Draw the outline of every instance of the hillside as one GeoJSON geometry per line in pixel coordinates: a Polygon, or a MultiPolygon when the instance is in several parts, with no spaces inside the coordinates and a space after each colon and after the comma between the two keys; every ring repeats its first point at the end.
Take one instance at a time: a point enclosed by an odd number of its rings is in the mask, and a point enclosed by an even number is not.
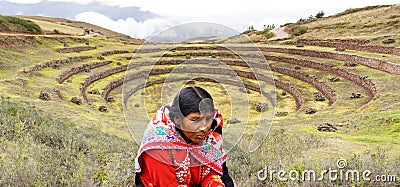
{"type": "Polygon", "coordinates": [[[297,38],[318,39],[335,39],[339,38],[366,39],[380,43],[376,40],[382,40],[390,37],[399,40],[400,38],[400,4],[395,5],[376,6],[354,9],[350,9],[338,14],[332,16],[320,18],[316,18],[303,22],[291,24],[286,24],[287,28],[296,27],[308,27],[307,32],[297,38]]]}
{"type": "Polygon", "coordinates": [[[157,44],[141,45],[143,41],[88,24],[64,19],[32,16],[20,16],[32,21],[41,27],[43,34],[11,34],[6,32],[0,33],[0,159],[0,186],[130,186],[134,186],[133,159],[138,148],[136,140],[140,140],[143,128],[161,105],[171,101],[177,90],[184,86],[199,85],[211,92],[217,108],[223,113],[225,149],[229,151],[228,167],[237,186],[393,186],[400,185],[400,83],[400,47],[399,5],[370,7],[347,11],[334,16],[289,25],[285,27],[307,27],[305,34],[278,41],[269,41],[270,31],[252,31],[250,39],[261,39],[253,44],[246,38],[236,37],[220,39],[213,38],[200,42],[180,44],[157,44]],[[347,160],[345,170],[371,171],[374,175],[386,175],[388,181],[349,180],[274,181],[257,179],[257,172],[268,166],[273,169],[291,170],[299,172],[314,169],[317,174],[329,168],[338,169],[338,158],[347,160]],[[257,132],[269,136],[252,139],[257,132]],[[232,118],[240,119],[238,123],[227,123],[232,118]],[[260,146],[250,153],[248,148],[260,146]],[[84,34],[85,29],[93,34],[84,34]],[[396,181],[388,180],[397,177],[396,181]]]}
{"type": "Polygon", "coordinates": [[[11,16],[4,16],[0,15],[0,31],[2,32],[15,33],[37,34],[43,33],[40,27],[40,26],[29,20],[27,20],[11,16]]]}
{"type": "Polygon", "coordinates": [[[44,34],[51,34],[81,36],[89,34],[93,35],[94,34],[98,34],[109,38],[127,41],[128,42],[139,43],[143,43],[144,41],[140,39],[135,39],[123,34],[91,24],[79,21],[75,21],[62,18],[56,18],[41,16],[17,16],[31,21],[39,25],[42,29],[44,34]]]}

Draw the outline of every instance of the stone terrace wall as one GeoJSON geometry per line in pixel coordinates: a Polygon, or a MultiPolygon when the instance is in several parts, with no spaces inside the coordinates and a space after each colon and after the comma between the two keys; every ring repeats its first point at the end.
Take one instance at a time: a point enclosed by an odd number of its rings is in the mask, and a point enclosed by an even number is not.
{"type": "Polygon", "coordinates": [[[23,70],[24,74],[25,72],[27,76],[29,76],[34,72],[39,71],[45,68],[50,67],[64,65],[62,64],[68,63],[80,61],[82,61],[86,59],[92,58],[92,56],[76,56],[74,57],[70,57],[66,59],[62,59],[49,61],[43,64],[38,64],[34,65],[31,69],[27,70],[23,70]]]}
{"type": "MultiPolygon", "coordinates": [[[[255,79],[257,77],[259,81],[268,82],[266,83],[275,84],[279,88],[287,92],[292,95],[295,100],[297,109],[300,109],[303,103],[301,92],[294,87],[289,84],[282,82],[278,80],[274,80],[270,77],[263,75],[257,74],[257,75],[252,72],[249,72],[237,70],[235,72],[238,76],[247,78],[251,79],[255,79]]],[[[214,68],[180,68],[173,71],[183,73],[203,73],[212,74],[229,75],[233,75],[232,69],[214,68]]],[[[102,95],[105,100],[111,91],[117,87],[122,85],[126,81],[130,81],[137,78],[142,78],[147,76],[147,72],[140,72],[135,74],[129,75],[128,77],[119,79],[110,83],[103,89],[104,91],[102,95]]],[[[152,75],[167,74],[171,72],[174,68],[169,68],[167,69],[155,69],[149,74],[152,75]]],[[[271,103],[276,103],[270,96],[271,100],[271,103]]],[[[254,90],[255,88],[251,88],[254,90]]]]}
{"type": "MultiPolygon", "coordinates": [[[[300,55],[305,56],[310,56],[314,57],[331,59],[345,61],[349,61],[369,67],[382,71],[398,75],[400,75],[400,64],[398,64],[379,59],[349,54],[329,52],[319,51],[306,50],[302,49],[287,48],[265,47],[232,47],[230,49],[220,46],[214,48],[220,50],[229,50],[246,51],[250,51],[259,50],[267,52],[276,52],[283,53],[300,55]]],[[[209,49],[206,47],[181,47],[178,49],[185,50],[194,50],[209,49]]],[[[396,48],[396,50],[400,50],[400,48],[396,48]]],[[[228,54],[223,56],[229,56],[228,54]]]]}
{"type": "Polygon", "coordinates": [[[57,52],[61,53],[65,53],[78,52],[90,50],[96,49],[96,47],[92,46],[79,46],[77,47],[69,47],[56,49],[57,52]]]}
{"type": "Polygon", "coordinates": [[[248,89],[259,93],[266,97],[271,103],[274,106],[276,106],[276,100],[271,97],[271,95],[270,95],[256,85],[252,83],[248,83],[237,81],[225,79],[217,78],[212,78],[214,79],[203,77],[200,77],[193,79],[197,81],[208,82],[221,83],[230,85],[238,87],[243,87],[243,86],[248,89]],[[274,102],[271,102],[272,101],[274,102]]]}
{"type": "MultiPolygon", "coordinates": [[[[130,96],[139,90],[156,84],[160,84],[170,82],[174,82],[178,81],[187,80],[191,78],[183,77],[179,77],[181,78],[172,78],[166,79],[164,78],[147,82],[143,84],[139,85],[128,92],[126,93],[124,99],[123,97],[123,102],[125,106],[130,96]]],[[[194,79],[206,82],[214,82],[232,85],[235,86],[242,87],[244,83],[237,81],[229,80],[217,78],[212,79],[203,77],[199,77],[194,79]]],[[[269,94],[264,92],[264,91],[259,89],[256,85],[250,84],[246,84],[245,82],[244,86],[249,89],[260,93],[266,97],[271,103],[273,106],[277,106],[275,101],[269,94]]]]}
{"type": "MultiPolygon", "coordinates": [[[[258,68],[267,70],[271,68],[271,70],[280,73],[290,76],[308,83],[312,85],[324,94],[324,96],[328,98],[330,105],[336,102],[337,98],[336,92],[331,88],[323,82],[319,82],[316,78],[306,75],[300,72],[291,70],[284,68],[274,67],[270,67],[266,64],[252,63],[248,62],[248,63],[242,61],[224,60],[220,60],[228,65],[240,66],[245,67],[249,67],[249,65],[254,68],[258,68]]],[[[305,63],[301,60],[290,58],[270,56],[266,56],[266,59],[286,62],[299,65],[306,66],[316,69],[325,71],[336,72],[332,68],[326,65],[308,61],[305,63]],[[315,68],[315,64],[319,65],[321,66],[315,68]]],[[[184,61],[178,60],[173,60],[171,61],[160,61],[156,64],[163,64],[167,65],[174,64],[179,64],[184,61]]],[[[353,77],[346,70],[346,73],[337,73],[343,76],[351,77],[348,80],[361,80],[353,77]]],[[[190,63],[197,63],[206,64],[208,61],[200,60],[194,60],[190,63]]],[[[372,81],[367,84],[362,83],[369,81],[367,80],[361,82],[359,81],[355,81],[359,83],[358,84],[363,86],[367,85],[371,86],[372,81]]],[[[233,58],[238,56],[227,53],[223,55],[233,58]]],[[[209,56],[209,53],[198,53],[194,56],[200,56],[204,54],[209,56]]],[[[375,85],[372,85],[374,91],[372,91],[374,96],[376,90],[375,85]]]]}
{"type": "MultiPolygon", "coordinates": [[[[376,95],[376,87],[374,83],[369,79],[364,76],[354,74],[349,71],[345,69],[331,66],[321,63],[314,62],[309,60],[303,60],[292,58],[278,56],[264,55],[267,60],[279,61],[311,68],[320,70],[330,72],[345,78],[361,86],[366,89],[370,96],[369,100],[376,95]]],[[[245,67],[249,67],[250,66],[256,68],[266,69],[266,70],[271,68],[272,71],[276,71],[280,73],[288,75],[311,84],[323,93],[329,100],[329,104],[333,104],[336,100],[336,93],[334,90],[324,83],[319,81],[315,78],[296,71],[274,67],[273,69],[266,64],[255,63],[230,60],[219,60],[223,62],[228,65],[233,65],[245,67]]],[[[173,60],[171,61],[164,61],[156,62],[159,64],[179,64],[184,61],[178,60],[173,60]]],[[[227,53],[222,55],[224,56],[234,58],[239,57],[234,54],[227,53]]],[[[194,53],[193,51],[192,55],[197,56],[205,55],[207,56],[212,53],[194,53]]],[[[196,62],[196,60],[192,60],[191,63],[202,63],[203,64],[208,62],[202,60],[197,60],[200,62],[196,62]]],[[[247,48],[242,48],[245,50],[250,50],[247,48]]],[[[173,56],[178,56],[178,54],[174,54],[173,56]]],[[[199,49],[194,47],[192,49],[199,49]]],[[[220,47],[220,49],[226,49],[221,47],[220,47]]],[[[188,48],[181,48],[184,49],[190,49],[188,48]]]]}
{"type": "Polygon", "coordinates": [[[129,51],[125,50],[112,50],[114,51],[109,51],[101,53],[102,56],[107,56],[117,54],[122,54],[131,53],[129,51]]]}
{"type": "MultiPolygon", "coordinates": [[[[285,68],[275,67],[271,67],[271,70],[280,73],[290,76],[308,83],[312,85],[324,94],[329,100],[330,105],[336,102],[336,92],[331,88],[323,82],[319,82],[316,78],[305,74],[301,72],[296,71],[285,68]]],[[[277,87],[282,89],[293,95],[296,101],[296,105],[300,108],[303,102],[300,98],[302,98],[300,92],[287,84],[283,83],[279,81],[275,80],[275,83],[277,87]]],[[[254,68],[268,69],[270,68],[267,64],[263,64],[251,63],[248,64],[242,61],[226,60],[222,60],[220,61],[230,66],[234,66],[249,67],[249,65],[254,68]]],[[[115,88],[123,84],[124,79],[120,79],[110,83],[104,88],[103,97],[105,100],[108,96],[108,93],[115,88]]],[[[256,75],[251,72],[239,71],[235,71],[239,76],[248,78],[252,79],[256,79],[256,75]]],[[[162,65],[174,65],[183,63],[185,61],[179,60],[173,60],[167,61],[158,61],[157,64],[162,65]]],[[[269,77],[261,75],[257,75],[257,78],[262,81],[274,84],[274,81],[269,77]]],[[[144,77],[146,75],[142,73],[132,75],[127,79],[128,81],[134,78],[144,77]]],[[[201,64],[207,64],[210,63],[206,60],[193,60],[192,63],[201,64]]],[[[222,74],[232,74],[232,71],[221,69],[222,74]]],[[[162,70],[153,70],[154,75],[158,75],[162,70]]],[[[169,71],[166,71],[162,73],[169,73],[169,71]]]]}
{"type": "Polygon", "coordinates": [[[8,48],[9,47],[22,47],[31,46],[35,46],[38,44],[40,44],[40,41],[34,36],[15,35],[0,35],[0,47],[8,48]]]}
{"type": "Polygon", "coordinates": [[[86,88],[91,84],[94,82],[112,75],[114,74],[123,72],[127,70],[136,68],[141,66],[145,64],[143,63],[140,63],[136,64],[124,65],[116,68],[110,69],[104,72],[98,73],[87,78],[85,80],[82,84],[81,82],[82,87],[81,88],[81,93],[83,97],[84,100],[88,103],[89,103],[87,99],[86,92],[86,88]]]}
{"type": "Polygon", "coordinates": [[[308,83],[312,85],[324,94],[324,96],[328,98],[329,99],[329,103],[330,105],[336,102],[336,91],[331,88],[323,82],[319,82],[315,77],[312,77],[301,72],[275,66],[269,66],[268,64],[248,63],[248,64],[242,61],[224,60],[220,60],[223,62],[228,65],[242,66],[247,67],[249,65],[253,68],[267,69],[271,69],[273,71],[286,75],[290,76],[308,83]]]}
{"type": "MultiPolygon", "coordinates": [[[[354,74],[349,71],[345,69],[331,66],[321,63],[314,62],[309,60],[304,60],[279,56],[265,55],[266,60],[281,61],[287,63],[293,64],[329,72],[338,75],[347,79],[363,87],[367,92],[369,96],[368,102],[376,95],[376,87],[374,83],[369,79],[364,76],[354,74]]],[[[271,67],[266,64],[252,63],[247,63],[239,61],[221,60],[221,61],[228,65],[233,65],[245,67],[249,67],[249,65],[254,68],[269,69],[290,76],[308,83],[315,87],[325,95],[329,100],[330,105],[337,101],[337,97],[336,92],[331,88],[323,82],[319,82],[316,78],[306,75],[297,71],[293,71],[288,69],[276,67],[271,67]]],[[[171,62],[163,61],[159,62],[159,64],[170,64],[168,63],[178,64],[183,61],[176,60],[171,62]]],[[[224,56],[235,58],[237,55],[227,53],[224,56]]],[[[194,56],[201,56],[202,54],[209,55],[208,53],[199,53],[194,56]]]]}
{"type": "Polygon", "coordinates": [[[329,41],[308,40],[298,40],[297,43],[305,45],[317,46],[328,47],[339,48],[353,50],[369,52],[378,53],[389,54],[396,55],[400,55],[400,48],[384,46],[372,45],[361,45],[353,43],[329,41]]]}
{"type": "Polygon", "coordinates": [[[316,78],[303,73],[298,71],[291,70],[286,68],[276,67],[271,67],[272,70],[290,76],[308,83],[312,85],[322,93],[329,101],[329,105],[331,105],[337,101],[337,96],[335,90],[334,90],[326,84],[323,82],[319,82],[316,78]]]}
{"type": "Polygon", "coordinates": [[[343,68],[335,67],[331,66],[321,63],[315,62],[308,60],[303,60],[292,58],[278,56],[266,55],[265,56],[267,60],[280,61],[301,66],[320,70],[330,72],[345,78],[361,86],[367,91],[369,96],[370,96],[369,100],[373,98],[372,97],[376,96],[376,87],[372,80],[364,76],[359,75],[352,73],[349,71],[343,68]]]}
{"type": "Polygon", "coordinates": [[[102,96],[105,100],[108,98],[110,92],[116,88],[120,86],[126,81],[130,81],[136,79],[142,78],[147,76],[148,74],[148,72],[139,72],[137,73],[128,75],[127,77],[120,78],[116,80],[111,82],[103,89],[102,96]]]}
{"type": "Polygon", "coordinates": [[[84,82],[80,84],[82,85],[80,89],[81,90],[81,94],[85,102],[89,103],[87,98],[86,91],[87,87],[94,82],[109,76],[116,73],[122,72],[127,70],[127,65],[123,65],[125,66],[122,66],[108,70],[104,72],[95,74],[90,76],[91,77],[86,78],[84,82]]]}
{"type": "Polygon", "coordinates": [[[329,42],[340,43],[351,44],[362,45],[366,45],[370,43],[370,41],[369,40],[359,39],[334,39],[318,40],[314,40],[300,39],[296,41],[291,41],[285,42],[285,44],[290,45],[295,45],[304,41],[320,41],[329,42]]]}
{"type": "MultiPolygon", "coordinates": [[[[306,60],[302,60],[290,58],[269,56],[266,56],[273,60],[282,61],[303,66],[321,70],[330,72],[346,78],[365,88],[371,96],[376,95],[376,88],[373,82],[369,79],[364,76],[359,75],[352,73],[345,69],[329,66],[327,65],[306,60]]],[[[325,84],[317,81],[316,79],[307,75],[301,74],[298,72],[286,69],[281,69],[278,71],[284,72],[294,77],[301,77],[302,81],[306,80],[317,87],[327,98],[331,98],[329,103],[332,104],[336,99],[336,94],[334,90],[333,90],[325,84]]],[[[237,57],[237,55],[226,53],[184,53],[193,56],[210,56],[214,55],[230,57],[237,57]]],[[[212,47],[180,47],[175,49],[183,50],[210,49],[224,50],[228,50],[226,48],[219,46],[214,48],[212,47]]],[[[280,52],[289,53],[286,50],[302,51],[309,52],[305,50],[294,49],[276,48],[272,48],[272,51],[276,52],[280,52]]],[[[178,60],[173,61],[165,61],[157,62],[157,64],[177,64],[183,62],[178,60]]],[[[257,49],[259,48],[237,47],[233,50],[237,50],[248,51],[257,49]]],[[[118,86],[122,84],[123,79],[113,83],[116,84],[105,90],[111,90],[118,86]]],[[[358,56],[355,58],[370,59],[374,64],[378,59],[373,59],[365,57],[358,56]]],[[[333,55],[337,55],[347,57],[352,55],[345,54],[329,53],[327,54],[333,55]]],[[[246,73],[238,73],[242,76],[247,77],[254,77],[246,73]]],[[[247,63],[235,62],[231,65],[240,65],[242,66],[247,63]]],[[[260,48],[266,51],[271,51],[270,48],[260,48]]],[[[170,56],[179,56],[176,54],[170,54],[170,56]]],[[[158,74],[162,72],[153,72],[153,74],[158,74]]],[[[320,55],[319,58],[325,58],[324,56],[320,55]]],[[[274,70],[278,70],[279,68],[274,67],[274,70]]],[[[300,54],[299,55],[308,56],[310,55],[300,54]]],[[[294,96],[294,98],[300,98],[298,93],[298,97],[294,96]]],[[[314,53],[320,53],[319,51],[314,53]]],[[[212,73],[218,73],[217,71],[212,73]]],[[[342,59],[336,59],[339,60],[344,60],[342,59]]],[[[293,95],[293,91],[291,94],[293,95]]]]}
{"type": "Polygon", "coordinates": [[[85,64],[81,66],[77,67],[74,67],[69,70],[62,73],[61,74],[59,78],[57,78],[58,83],[61,84],[66,80],[71,77],[71,76],[79,73],[85,71],[93,69],[110,64],[113,61],[106,61],[102,62],[97,62],[89,64],[85,64]]]}
{"type": "Polygon", "coordinates": [[[172,57],[183,56],[187,56],[187,55],[191,57],[208,57],[212,56],[214,57],[218,56],[223,57],[233,57],[231,56],[239,57],[239,56],[233,53],[219,52],[184,52],[186,53],[174,54],[164,54],[163,57],[172,57]]]}

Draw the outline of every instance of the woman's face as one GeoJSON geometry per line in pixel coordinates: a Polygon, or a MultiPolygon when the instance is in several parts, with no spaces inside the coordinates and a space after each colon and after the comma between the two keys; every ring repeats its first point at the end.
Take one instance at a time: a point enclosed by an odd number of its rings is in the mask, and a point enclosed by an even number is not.
{"type": "Polygon", "coordinates": [[[203,142],[204,139],[206,135],[210,129],[213,121],[214,119],[215,111],[208,111],[203,113],[199,112],[193,112],[184,117],[184,118],[176,120],[179,124],[183,134],[189,139],[193,142],[197,144],[203,142]]]}

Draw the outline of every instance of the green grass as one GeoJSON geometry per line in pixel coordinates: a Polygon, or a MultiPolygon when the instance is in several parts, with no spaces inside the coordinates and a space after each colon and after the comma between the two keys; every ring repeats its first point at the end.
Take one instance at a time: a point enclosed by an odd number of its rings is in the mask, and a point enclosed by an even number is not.
{"type": "MultiPolygon", "coordinates": [[[[308,28],[307,32],[301,35],[293,35],[296,40],[297,38],[308,39],[371,39],[388,36],[398,39],[398,25],[397,16],[399,8],[398,4],[391,5],[383,5],[371,6],[360,8],[351,8],[335,15],[318,19],[309,19],[306,21],[298,23],[293,23],[285,24],[285,26],[294,28],[295,27],[303,26],[308,28]]],[[[370,40],[375,44],[380,45],[382,40],[378,41],[370,40]]]]}
{"type": "MultiPolygon", "coordinates": [[[[125,122],[125,117],[130,120],[130,111],[122,111],[122,86],[110,93],[117,100],[113,103],[107,103],[98,95],[87,95],[95,107],[84,104],[79,106],[68,101],[74,96],[80,97],[80,84],[89,76],[116,67],[117,60],[127,65],[129,60],[123,60],[128,54],[107,56],[105,60],[114,60],[113,64],[93,70],[89,73],[80,73],[72,77],[72,83],[57,84],[55,80],[62,72],[85,63],[97,62],[96,56],[111,49],[132,50],[139,48],[139,45],[127,45],[105,37],[82,38],[78,37],[37,37],[38,45],[33,47],[17,48],[0,48],[2,59],[0,74],[0,95],[4,98],[0,104],[0,186],[52,186],[56,185],[85,186],[127,186],[133,184],[133,159],[138,148],[128,130],[138,126],[128,126],[125,122]],[[64,65],[59,69],[46,68],[28,78],[19,70],[55,59],[62,59],[78,55],[92,55],[93,59],[64,65]],[[76,53],[61,54],[54,51],[62,46],[66,42],[71,46],[83,46],[86,41],[98,49],[76,53]],[[45,101],[37,99],[41,90],[47,90],[51,95],[53,100],[45,101]],[[106,105],[110,110],[104,114],[97,110],[100,105],[106,105]],[[58,100],[53,89],[60,90],[65,100],[58,100]]],[[[399,147],[399,94],[398,76],[393,75],[362,66],[352,68],[344,67],[353,72],[368,76],[377,84],[378,94],[369,104],[362,106],[364,99],[350,100],[346,97],[352,92],[360,92],[365,95],[362,89],[346,80],[333,83],[326,80],[332,75],[325,72],[306,68],[298,70],[310,75],[317,75],[318,80],[324,82],[336,90],[338,95],[338,102],[331,106],[324,102],[313,102],[312,93],[318,91],[307,83],[274,72],[274,78],[280,79],[300,89],[305,97],[305,107],[313,107],[319,109],[315,115],[304,115],[304,110],[296,111],[294,100],[289,94],[281,97],[282,90],[277,90],[278,104],[277,111],[287,111],[290,115],[274,118],[272,128],[265,140],[259,142],[260,148],[251,153],[247,152],[252,135],[257,127],[256,122],[261,115],[252,108],[261,98],[260,94],[253,91],[249,94],[240,93],[235,86],[195,82],[210,91],[225,120],[224,136],[228,142],[225,147],[230,149],[228,166],[237,186],[363,186],[384,185],[383,183],[337,182],[324,181],[312,183],[259,181],[256,176],[257,172],[266,166],[288,170],[293,169],[300,171],[311,168],[319,171],[331,167],[335,169],[337,158],[345,158],[349,164],[349,168],[368,169],[378,174],[392,174],[400,176],[399,147]],[[319,132],[316,127],[323,122],[350,124],[339,128],[338,132],[319,132]],[[249,117],[249,124],[225,124],[232,116],[244,121],[249,117]]],[[[146,87],[145,104],[135,108],[134,104],[140,100],[142,89],[130,97],[128,108],[136,110],[144,119],[152,118],[156,110],[165,103],[160,100],[161,87],[166,89],[165,101],[170,102],[184,81],[146,87]]],[[[279,53],[267,53],[279,56],[306,59],[335,66],[343,66],[341,61],[279,53]]],[[[124,76],[123,74],[116,74],[92,84],[88,89],[101,89],[111,81],[124,76]]],[[[141,58],[135,59],[132,63],[155,60],[154,56],[162,53],[140,54],[141,58]]],[[[344,53],[378,57],[382,54],[346,50],[344,53]]],[[[335,52],[333,48],[305,46],[306,49],[335,52]]],[[[336,25],[338,33],[355,23],[336,25]]],[[[387,54],[384,58],[399,63],[399,57],[387,54]]],[[[261,117],[272,118],[271,113],[274,109],[270,107],[261,117]]],[[[293,68],[293,66],[280,62],[271,62],[281,67],[293,68]]],[[[373,22],[363,30],[381,27],[373,22]]],[[[149,79],[153,80],[168,77],[160,74],[149,79]]],[[[142,67],[131,71],[136,72],[150,68],[142,67]]],[[[270,86],[264,86],[268,92],[274,89],[270,86]]],[[[267,76],[272,72],[260,71],[267,76]]],[[[327,28],[320,28],[323,33],[327,28]]],[[[241,70],[246,68],[232,67],[241,70]]],[[[164,58],[170,60],[179,58],[164,58]]],[[[176,67],[164,66],[159,68],[176,67]]],[[[185,60],[185,56],[178,59],[185,60]]],[[[253,83],[256,81],[244,80],[253,83]]],[[[155,45],[165,47],[168,45],[155,45]]],[[[174,53],[185,53],[178,51],[174,53]]]]}
{"type": "Polygon", "coordinates": [[[2,154],[0,155],[2,159],[0,163],[0,185],[34,186],[57,185],[132,185],[134,180],[134,174],[127,168],[133,168],[132,156],[135,154],[136,145],[130,141],[106,134],[95,128],[85,128],[79,127],[65,119],[57,118],[50,116],[31,105],[22,104],[9,100],[1,100],[0,112],[0,131],[2,135],[0,138],[2,154]]]}
{"type": "Polygon", "coordinates": [[[39,25],[29,20],[27,20],[20,18],[12,16],[4,16],[0,15],[0,31],[11,32],[18,32],[34,34],[38,34],[42,32],[42,30],[39,25]]]}
{"type": "Polygon", "coordinates": [[[290,25],[289,28],[290,29],[292,34],[295,36],[299,36],[306,33],[308,29],[308,27],[307,26],[295,25],[290,25]]]}
{"type": "Polygon", "coordinates": [[[391,6],[389,5],[379,5],[375,6],[369,6],[361,8],[350,8],[346,10],[343,12],[336,14],[330,17],[339,17],[345,15],[351,14],[362,11],[371,10],[379,8],[391,6]]]}

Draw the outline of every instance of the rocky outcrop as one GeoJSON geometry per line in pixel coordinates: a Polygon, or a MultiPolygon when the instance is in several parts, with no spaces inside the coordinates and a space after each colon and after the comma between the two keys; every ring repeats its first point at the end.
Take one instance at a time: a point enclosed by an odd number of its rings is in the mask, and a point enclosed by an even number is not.
{"type": "Polygon", "coordinates": [[[75,104],[80,105],[82,105],[82,100],[80,98],[76,97],[72,97],[70,101],[75,104]]]}
{"type": "Polygon", "coordinates": [[[349,99],[354,99],[361,98],[362,97],[361,93],[351,93],[351,96],[350,94],[349,99]]]}
{"type": "Polygon", "coordinates": [[[317,112],[316,109],[312,108],[306,108],[305,113],[306,114],[313,114],[317,112]]]}
{"type": "Polygon", "coordinates": [[[227,120],[227,124],[232,124],[241,123],[241,121],[236,118],[232,118],[227,120]]]}
{"type": "Polygon", "coordinates": [[[108,110],[109,109],[105,106],[101,106],[97,109],[101,112],[107,112],[108,110]]]}
{"type": "Polygon", "coordinates": [[[337,128],[333,125],[329,123],[325,122],[326,123],[322,123],[318,125],[317,129],[318,131],[329,132],[336,132],[337,130],[337,128]]]}
{"type": "Polygon", "coordinates": [[[106,99],[107,102],[114,102],[115,101],[114,97],[110,96],[109,95],[106,99]]]}
{"type": "Polygon", "coordinates": [[[313,93],[313,94],[315,102],[316,101],[325,101],[325,99],[324,95],[320,92],[317,92],[313,93]]]}
{"type": "Polygon", "coordinates": [[[334,76],[328,79],[328,80],[332,82],[336,82],[340,80],[337,76],[334,76]]]}
{"type": "Polygon", "coordinates": [[[96,95],[100,95],[100,91],[97,89],[92,89],[94,90],[89,90],[88,93],[91,94],[96,95]]]}
{"type": "Polygon", "coordinates": [[[266,111],[268,108],[268,103],[257,103],[254,108],[256,111],[261,112],[266,111]]]}
{"type": "Polygon", "coordinates": [[[39,95],[39,99],[46,101],[50,100],[51,98],[49,93],[45,91],[41,91],[39,95]]]}
{"type": "Polygon", "coordinates": [[[391,44],[396,42],[395,39],[391,38],[389,38],[384,40],[383,39],[382,44],[391,44]]]}

